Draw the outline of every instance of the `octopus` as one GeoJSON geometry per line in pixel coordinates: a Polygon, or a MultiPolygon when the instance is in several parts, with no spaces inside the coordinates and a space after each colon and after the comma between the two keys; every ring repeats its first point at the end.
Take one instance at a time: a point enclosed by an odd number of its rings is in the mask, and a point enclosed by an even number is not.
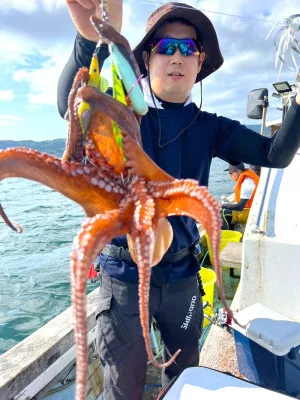
{"type": "Polygon", "coordinates": [[[10,220],[6,214],[3,208],[0,203],[0,215],[6,224],[13,230],[18,233],[21,233],[23,230],[23,228],[18,224],[10,221],[10,220]]]}
{"type": "MultiPolygon", "coordinates": [[[[124,104],[89,84],[90,74],[88,68],[81,68],[75,77],[68,101],[68,136],[64,153],[62,159],[27,148],[13,148],[0,151],[0,179],[15,177],[24,178],[38,182],[51,188],[79,204],[84,210],[86,217],[79,232],[74,241],[70,259],[72,304],[74,312],[74,329],[76,349],[76,400],[86,400],[87,364],[86,282],[89,267],[107,243],[116,237],[126,234],[131,255],[137,264],[139,280],[138,288],[140,321],[147,354],[152,363],[159,368],[165,368],[174,361],[180,349],[165,363],[161,364],[155,359],[151,348],[148,304],[151,274],[151,269],[159,262],[172,242],[172,228],[166,217],[173,216],[187,216],[193,218],[203,226],[210,239],[220,296],[231,318],[233,314],[226,304],[222,287],[221,271],[218,258],[219,250],[221,221],[219,204],[207,190],[196,181],[191,179],[176,179],[165,172],[143,151],[139,124],[140,118],[134,110],[131,103],[124,104]],[[79,107],[83,102],[88,105],[85,131],[79,116],[79,107]],[[112,121],[118,125],[122,138],[122,146],[118,146],[112,121]]],[[[138,82],[139,71],[127,40],[106,23],[92,16],[92,23],[102,37],[106,38],[117,47],[132,69],[138,82]]],[[[0,214],[13,229],[17,230],[7,217],[1,207],[0,214]]]]}

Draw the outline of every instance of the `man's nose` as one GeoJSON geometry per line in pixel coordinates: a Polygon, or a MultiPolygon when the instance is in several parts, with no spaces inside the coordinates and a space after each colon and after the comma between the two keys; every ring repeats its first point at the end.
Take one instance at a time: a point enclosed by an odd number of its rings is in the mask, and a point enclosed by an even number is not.
{"type": "Polygon", "coordinates": [[[183,64],[183,57],[180,51],[179,47],[178,47],[175,52],[171,57],[171,64],[183,64]]]}

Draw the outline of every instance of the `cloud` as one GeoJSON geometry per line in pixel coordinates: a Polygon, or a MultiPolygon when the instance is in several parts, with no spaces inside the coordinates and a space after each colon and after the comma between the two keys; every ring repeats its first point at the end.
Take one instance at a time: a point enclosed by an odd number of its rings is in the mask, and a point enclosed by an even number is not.
{"type": "MultiPolygon", "coordinates": [[[[203,109],[212,112],[242,121],[244,123],[260,123],[260,121],[250,121],[246,115],[248,93],[253,89],[265,87],[269,90],[269,99],[271,105],[268,110],[268,118],[278,118],[281,113],[277,110],[278,102],[271,95],[274,90],[271,84],[278,80],[278,71],[274,66],[276,50],[273,44],[274,35],[265,41],[267,35],[276,21],[299,11],[299,0],[289,0],[283,8],[281,1],[267,0],[263,2],[255,0],[250,3],[245,0],[232,1],[218,0],[210,0],[209,2],[199,1],[197,6],[202,10],[216,11],[220,14],[205,12],[213,22],[219,39],[221,49],[224,59],[223,67],[203,81],[203,109]],[[251,19],[236,17],[240,15],[251,19]],[[223,12],[234,16],[222,15],[223,12]]],[[[295,78],[295,73],[285,66],[279,80],[286,80],[293,82],[295,78]]],[[[199,89],[195,88],[194,93],[195,102],[199,104],[200,100],[199,89]]]]}
{"type": "Polygon", "coordinates": [[[15,96],[14,92],[11,90],[1,90],[0,93],[0,101],[6,101],[13,100],[15,96]]]}
{"type": "Polygon", "coordinates": [[[65,0],[39,0],[42,4],[44,8],[47,12],[52,12],[55,10],[57,10],[62,9],[66,7],[65,0]]]}
{"type": "Polygon", "coordinates": [[[41,62],[40,65],[35,68],[21,68],[16,71],[13,76],[13,80],[21,84],[26,83],[28,87],[27,97],[29,104],[50,105],[56,105],[57,101],[57,90],[58,80],[66,61],[66,56],[71,50],[62,45],[58,45],[47,49],[48,50],[40,50],[39,56],[46,58],[46,61],[41,62]]]}
{"type": "Polygon", "coordinates": [[[62,70],[71,52],[75,34],[75,29],[69,17],[67,8],[64,0],[33,0],[24,2],[15,0],[10,1],[2,0],[4,3],[0,10],[1,27],[0,32],[0,67],[2,72],[0,81],[16,82],[16,95],[20,92],[25,93],[29,104],[39,104],[56,105],[56,92],[58,80],[62,70]]]}
{"type": "MultiPolygon", "coordinates": [[[[299,11],[299,0],[286,0],[283,8],[281,0],[254,0],[250,2],[246,0],[204,0],[187,2],[203,11],[212,21],[216,30],[225,62],[222,67],[203,82],[203,109],[240,120],[246,120],[247,97],[250,90],[260,87],[268,87],[271,98],[273,82],[277,81],[277,71],[274,67],[276,49],[273,44],[273,35],[266,41],[266,36],[276,21],[299,11]],[[224,15],[224,12],[233,16],[224,15]]],[[[56,107],[57,83],[62,70],[71,52],[75,36],[75,29],[70,19],[65,0],[2,0],[0,12],[1,27],[0,32],[0,63],[1,73],[0,82],[5,92],[11,90],[18,100],[21,94],[28,102],[21,107],[36,107],[41,112],[41,105],[56,107]],[[8,86],[3,86],[4,81],[8,86]]],[[[123,24],[122,31],[133,48],[143,37],[148,16],[165,0],[155,2],[135,0],[127,0],[123,5],[123,24]]],[[[293,81],[295,74],[286,65],[279,79],[293,81]]],[[[199,85],[193,90],[195,102],[200,104],[199,85]]],[[[277,102],[270,98],[273,108],[268,113],[276,113],[277,102]]],[[[109,76],[108,63],[105,63],[105,75],[109,76]]],[[[5,113],[10,115],[10,110],[6,109],[5,113]]]]}
{"type": "Polygon", "coordinates": [[[30,13],[34,12],[39,9],[41,9],[47,12],[50,12],[56,9],[60,8],[65,7],[65,0],[25,0],[27,1],[19,0],[2,0],[1,2],[3,13],[7,13],[11,11],[19,11],[23,13],[30,13]]]}
{"type": "Polygon", "coordinates": [[[149,4],[139,1],[137,2],[129,2],[123,4],[123,13],[122,34],[126,36],[132,48],[134,48],[142,38],[145,30],[146,10],[150,9],[149,4]]]}
{"type": "MultiPolygon", "coordinates": [[[[16,46],[21,44],[23,39],[27,41],[31,41],[34,47],[39,47],[60,42],[65,42],[71,39],[75,34],[75,29],[71,21],[65,2],[61,0],[57,1],[51,0],[38,0],[30,9],[26,8],[23,10],[21,5],[13,9],[10,7],[5,8],[1,7],[0,12],[1,27],[0,30],[2,34],[21,39],[16,42],[16,46]]],[[[28,3],[22,1],[22,5],[28,3]]]]}
{"type": "Polygon", "coordinates": [[[0,126],[2,127],[6,126],[17,125],[22,121],[24,120],[24,118],[20,116],[6,115],[0,115],[0,126]]]}
{"type": "Polygon", "coordinates": [[[37,4],[36,0],[29,0],[25,1],[19,0],[2,0],[1,3],[2,13],[5,14],[12,10],[18,10],[23,12],[27,14],[32,12],[36,10],[37,6],[37,4]]]}
{"type": "Polygon", "coordinates": [[[16,33],[0,32],[0,67],[3,75],[5,74],[9,75],[18,65],[24,65],[27,63],[26,58],[33,55],[34,44],[29,40],[28,41],[26,37],[22,37],[16,33]]]}

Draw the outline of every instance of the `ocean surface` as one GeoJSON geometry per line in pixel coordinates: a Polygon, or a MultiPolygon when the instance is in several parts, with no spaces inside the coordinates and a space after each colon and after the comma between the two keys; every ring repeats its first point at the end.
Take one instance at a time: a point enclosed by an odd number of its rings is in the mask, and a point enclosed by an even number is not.
{"type": "MultiPolygon", "coordinates": [[[[23,228],[23,234],[17,234],[11,230],[0,219],[0,354],[2,354],[70,306],[69,256],[73,240],[79,230],[84,217],[82,209],[76,204],[51,189],[34,182],[16,178],[0,181],[0,200],[4,209],[11,220],[19,223],[23,228]]],[[[209,190],[219,201],[221,195],[232,193],[233,183],[229,178],[228,173],[222,171],[226,168],[226,163],[221,160],[217,159],[213,161],[210,177],[209,190]]],[[[89,292],[97,287],[96,283],[87,285],[89,292]]]]}

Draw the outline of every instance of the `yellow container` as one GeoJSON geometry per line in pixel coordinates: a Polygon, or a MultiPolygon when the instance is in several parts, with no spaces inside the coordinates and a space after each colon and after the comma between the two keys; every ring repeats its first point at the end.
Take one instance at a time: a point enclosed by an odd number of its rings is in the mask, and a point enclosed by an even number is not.
{"type": "MultiPolygon", "coordinates": [[[[212,317],[213,315],[214,292],[214,290],[216,279],[216,273],[211,269],[201,267],[200,272],[199,272],[203,285],[204,290],[206,294],[202,298],[203,303],[208,302],[209,304],[208,306],[204,308],[204,314],[208,314],[207,315],[212,317]]],[[[205,327],[209,324],[209,320],[206,318],[204,318],[203,327],[205,327]]]]}
{"type": "MultiPolygon", "coordinates": [[[[238,232],[239,231],[227,230],[222,230],[221,232],[220,251],[221,253],[226,246],[229,242],[240,242],[240,241],[242,237],[242,233],[238,232]]],[[[206,237],[209,254],[209,256],[211,264],[213,264],[212,257],[212,252],[210,246],[210,242],[208,237],[206,233],[205,235],[206,237]]]]}

